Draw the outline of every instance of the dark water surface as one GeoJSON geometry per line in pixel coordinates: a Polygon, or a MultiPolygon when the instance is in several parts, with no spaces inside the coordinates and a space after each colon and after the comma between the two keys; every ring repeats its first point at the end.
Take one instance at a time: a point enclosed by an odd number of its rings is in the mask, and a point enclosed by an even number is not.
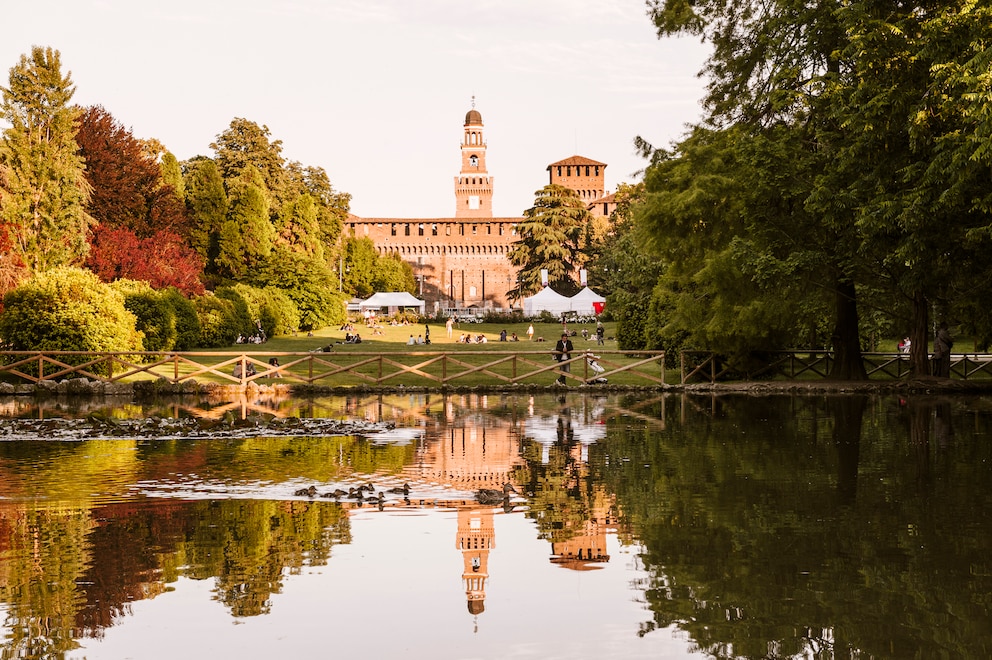
{"type": "Polygon", "coordinates": [[[992,398],[863,396],[523,395],[417,395],[292,400],[131,402],[0,399],[0,658],[100,659],[361,657],[418,659],[533,658],[990,658],[992,642],[992,398]],[[479,504],[474,493],[508,482],[519,492],[503,503],[479,504]],[[384,496],[371,502],[321,496],[369,483],[384,496]],[[294,493],[313,485],[316,496],[294,493]],[[407,483],[409,494],[388,492],[407,483]]]}

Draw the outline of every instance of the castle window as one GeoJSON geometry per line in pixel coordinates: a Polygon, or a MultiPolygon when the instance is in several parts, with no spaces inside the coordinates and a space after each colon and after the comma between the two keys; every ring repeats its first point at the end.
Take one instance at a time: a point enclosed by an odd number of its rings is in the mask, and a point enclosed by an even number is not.
{"type": "Polygon", "coordinates": [[[572,175],[572,170],[571,166],[566,166],[566,176],[570,176],[569,177],[572,175]]]}
{"type": "Polygon", "coordinates": [[[432,236],[437,236],[438,234],[438,229],[437,224],[432,224],[432,236]]]}
{"type": "Polygon", "coordinates": [[[410,236],[411,234],[411,230],[410,225],[408,222],[404,227],[404,235],[406,236],[410,236]]]}
{"type": "Polygon", "coordinates": [[[597,166],[595,166],[595,175],[598,177],[600,174],[600,168],[597,164],[597,166]]]}
{"type": "Polygon", "coordinates": [[[585,166],[585,176],[590,176],[590,168],[587,164],[587,166],[585,166]]]}
{"type": "Polygon", "coordinates": [[[459,235],[462,235],[462,237],[465,233],[465,226],[462,224],[460,224],[459,227],[459,235]]]}
{"type": "Polygon", "coordinates": [[[425,224],[421,223],[418,226],[418,235],[420,236],[424,236],[424,225],[425,224]]]}
{"type": "Polygon", "coordinates": [[[474,167],[478,166],[478,158],[476,155],[472,155],[469,160],[471,166],[474,167]]]}
{"type": "Polygon", "coordinates": [[[560,177],[562,176],[562,166],[557,166],[557,176],[560,177]]]}
{"type": "Polygon", "coordinates": [[[390,225],[390,235],[392,236],[396,236],[397,234],[396,224],[394,223],[390,225]]]}
{"type": "Polygon", "coordinates": [[[486,231],[487,235],[488,235],[492,233],[491,231],[492,227],[491,224],[487,224],[486,226],[487,232],[486,231]]]}
{"type": "Polygon", "coordinates": [[[476,225],[472,225],[472,235],[476,235],[477,233],[477,227],[476,225]]]}
{"type": "Polygon", "coordinates": [[[445,225],[445,235],[450,237],[451,233],[451,226],[448,222],[445,225]]]}

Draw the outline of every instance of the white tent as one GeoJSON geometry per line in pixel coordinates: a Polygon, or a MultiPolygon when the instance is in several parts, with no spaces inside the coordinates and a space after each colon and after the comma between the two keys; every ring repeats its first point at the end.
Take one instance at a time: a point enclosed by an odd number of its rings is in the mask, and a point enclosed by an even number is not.
{"type": "Polygon", "coordinates": [[[380,292],[374,294],[369,298],[361,302],[359,306],[361,311],[370,310],[378,311],[384,308],[387,309],[387,313],[391,314],[406,308],[415,307],[419,309],[421,315],[423,315],[425,310],[425,301],[419,299],[407,292],[380,292]]]}
{"type": "Polygon", "coordinates": [[[536,316],[545,311],[555,315],[570,311],[571,307],[570,299],[559,294],[554,291],[549,287],[544,287],[541,291],[534,295],[523,299],[523,310],[525,316],[536,316]]]}
{"type": "Polygon", "coordinates": [[[585,315],[597,314],[593,303],[605,303],[606,299],[593,291],[587,286],[570,298],[571,307],[570,311],[585,315]]]}

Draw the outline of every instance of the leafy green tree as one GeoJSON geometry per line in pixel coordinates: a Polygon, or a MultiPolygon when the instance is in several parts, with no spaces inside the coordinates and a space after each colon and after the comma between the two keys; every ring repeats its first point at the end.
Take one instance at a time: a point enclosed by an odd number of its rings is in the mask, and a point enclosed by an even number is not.
{"type": "Polygon", "coordinates": [[[187,351],[199,346],[201,340],[200,323],[195,304],[176,288],[170,287],[159,291],[159,294],[166,303],[170,305],[175,319],[176,336],[173,348],[178,351],[187,351]]]}
{"type": "Polygon", "coordinates": [[[317,219],[320,230],[320,239],[326,247],[338,243],[344,223],[349,213],[350,194],[335,191],[324,168],[310,166],[304,167],[293,161],[287,167],[288,174],[294,186],[310,195],[316,201],[317,219]]]}
{"type": "Polygon", "coordinates": [[[413,271],[412,266],[395,253],[379,256],[375,263],[375,270],[372,283],[374,291],[382,291],[407,292],[413,294],[417,294],[417,286],[413,271]]]}
{"type": "Polygon", "coordinates": [[[60,53],[54,49],[35,46],[29,56],[22,55],[19,62],[10,69],[9,87],[2,88],[2,115],[8,126],[0,142],[0,226],[19,265],[37,273],[59,266],[81,262],[87,251],[86,235],[94,220],[85,212],[90,190],[84,175],[84,163],[77,151],[75,139],[80,110],[69,103],[75,91],[69,74],[62,75],[60,53]]]}
{"type": "Polygon", "coordinates": [[[581,258],[580,249],[580,238],[592,218],[584,203],[574,191],[556,184],[550,184],[537,191],[534,206],[524,212],[524,218],[517,226],[519,238],[511,247],[508,258],[513,265],[520,268],[516,285],[509,293],[510,297],[518,299],[538,291],[542,285],[541,270],[548,270],[548,285],[561,294],[570,295],[578,290],[574,276],[581,258]]]}
{"type": "Polygon", "coordinates": [[[181,165],[175,155],[170,152],[165,152],[161,157],[160,164],[161,178],[164,185],[171,187],[173,193],[179,201],[185,202],[185,190],[181,165]]]}
{"type": "Polygon", "coordinates": [[[348,237],[344,242],[342,251],[345,265],[345,271],[342,276],[344,291],[355,297],[366,298],[376,292],[374,280],[378,255],[372,240],[366,237],[348,237]]]}
{"type": "Polygon", "coordinates": [[[284,292],[294,302],[299,314],[299,330],[315,330],[330,324],[343,322],[346,317],[344,296],[337,291],[337,282],[324,263],[309,259],[278,246],[273,252],[264,268],[253,280],[257,285],[265,288],[274,287],[284,292]]]}
{"type": "Polygon", "coordinates": [[[218,253],[215,264],[220,275],[236,281],[244,280],[261,269],[272,250],[276,232],[269,218],[270,199],[257,169],[249,166],[230,188],[229,207],[228,214],[220,229],[218,240],[218,253]]]}
{"type": "Polygon", "coordinates": [[[318,207],[313,198],[307,193],[303,193],[284,204],[279,214],[276,226],[277,241],[292,250],[322,261],[324,260],[324,245],[321,239],[321,232],[318,220],[318,207]]]}
{"type": "MultiPolygon", "coordinates": [[[[142,350],[142,334],[136,330],[136,316],[126,309],[124,296],[117,290],[103,283],[91,272],[73,267],[59,267],[37,275],[4,296],[4,309],[0,317],[0,337],[11,350],[54,351],[114,351],[121,352],[142,350]]],[[[75,365],[88,358],[84,356],[69,356],[62,358],[75,365]]]]}
{"type": "Polygon", "coordinates": [[[243,178],[247,170],[252,169],[259,173],[265,189],[273,195],[273,209],[277,213],[287,189],[288,178],[284,169],[284,160],[281,154],[282,148],[281,140],[270,141],[271,133],[267,126],[258,126],[255,122],[242,118],[234,118],[226,130],[219,134],[210,146],[215,152],[215,159],[224,181],[230,182],[243,178]]]}
{"type": "Polygon", "coordinates": [[[207,157],[197,157],[185,163],[183,181],[186,194],[186,203],[192,218],[192,227],[190,233],[190,241],[195,250],[206,260],[208,272],[215,272],[215,263],[219,250],[219,234],[228,212],[228,198],[220,172],[215,162],[207,157]]]}

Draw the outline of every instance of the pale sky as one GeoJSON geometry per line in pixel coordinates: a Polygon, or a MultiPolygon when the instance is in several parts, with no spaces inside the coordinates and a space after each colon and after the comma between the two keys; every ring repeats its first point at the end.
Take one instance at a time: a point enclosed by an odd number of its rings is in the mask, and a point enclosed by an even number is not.
{"type": "Polygon", "coordinates": [[[533,203],[535,191],[548,183],[547,164],[576,154],[607,163],[606,188],[637,180],[644,162],[634,151],[633,140],[638,134],[657,146],[667,146],[698,120],[704,82],[696,76],[708,50],[695,39],[657,40],[643,0],[295,0],[276,2],[217,0],[38,0],[4,3],[0,16],[5,27],[0,45],[0,86],[8,86],[8,70],[36,44],[60,50],[64,71],[71,71],[78,105],[102,105],[138,138],[157,138],[180,159],[213,154],[208,145],[238,116],[268,127],[287,159],[324,168],[336,190],[352,194],[351,212],[364,217],[451,217],[454,213],[453,179],[459,172],[462,127],[473,96],[484,121],[489,174],[495,178],[493,208],[496,216],[518,216],[533,203]]]}

